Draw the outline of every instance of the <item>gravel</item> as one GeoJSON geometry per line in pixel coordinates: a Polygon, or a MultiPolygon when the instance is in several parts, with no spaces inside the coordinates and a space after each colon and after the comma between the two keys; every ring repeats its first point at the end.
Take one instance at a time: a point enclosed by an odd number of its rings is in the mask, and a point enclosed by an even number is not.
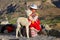
{"type": "Polygon", "coordinates": [[[31,36],[29,39],[25,37],[22,37],[16,38],[15,35],[4,34],[0,34],[0,39],[5,40],[60,40],[60,38],[58,38],[51,36],[39,35],[33,38],[31,36]]]}

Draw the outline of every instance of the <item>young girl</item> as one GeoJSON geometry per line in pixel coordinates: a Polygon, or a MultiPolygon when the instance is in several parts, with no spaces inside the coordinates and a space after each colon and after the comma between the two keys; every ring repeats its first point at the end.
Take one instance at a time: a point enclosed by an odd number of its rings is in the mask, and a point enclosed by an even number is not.
{"type": "Polygon", "coordinates": [[[29,22],[31,22],[30,26],[31,34],[32,38],[33,37],[37,36],[37,32],[41,31],[40,22],[40,20],[38,18],[38,13],[36,13],[37,8],[38,9],[37,5],[33,4],[31,4],[30,7],[29,11],[28,9],[29,13],[27,13],[29,22]]]}

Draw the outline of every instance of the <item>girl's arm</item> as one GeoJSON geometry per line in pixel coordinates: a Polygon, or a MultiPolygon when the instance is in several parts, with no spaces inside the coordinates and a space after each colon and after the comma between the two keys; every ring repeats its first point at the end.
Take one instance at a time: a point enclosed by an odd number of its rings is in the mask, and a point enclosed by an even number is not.
{"type": "Polygon", "coordinates": [[[34,20],[35,22],[38,18],[38,15],[37,12],[35,18],[34,16],[34,20]]]}
{"type": "Polygon", "coordinates": [[[30,15],[29,18],[31,21],[35,21],[34,20],[30,15]]]}
{"type": "Polygon", "coordinates": [[[35,22],[38,18],[38,16],[35,16],[34,19],[35,22]]]}

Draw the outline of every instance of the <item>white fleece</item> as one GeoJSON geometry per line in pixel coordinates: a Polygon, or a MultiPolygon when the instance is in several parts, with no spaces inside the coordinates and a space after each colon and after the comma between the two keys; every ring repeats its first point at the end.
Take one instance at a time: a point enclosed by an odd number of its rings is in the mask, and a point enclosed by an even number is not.
{"type": "Polygon", "coordinates": [[[29,8],[28,10],[25,10],[25,11],[27,15],[28,16],[29,16],[33,13],[32,12],[29,8]]]}
{"type": "Polygon", "coordinates": [[[35,16],[33,19],[30,15],[32,14],[32,12],[29,8],[28,10],[25,10],[27,15],[31,21],[36,21],[38,18],[38,16],[35,16]]]}

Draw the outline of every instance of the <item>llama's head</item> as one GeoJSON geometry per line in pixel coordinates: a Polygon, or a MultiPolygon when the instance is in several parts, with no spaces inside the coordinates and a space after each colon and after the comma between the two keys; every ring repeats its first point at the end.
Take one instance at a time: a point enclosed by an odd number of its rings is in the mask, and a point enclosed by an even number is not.
{"type": "Polygon", "coordinates": [[[52,28],[47,24],[42,25],[44,26],[46,30],[51,30],[52,28]]]}

